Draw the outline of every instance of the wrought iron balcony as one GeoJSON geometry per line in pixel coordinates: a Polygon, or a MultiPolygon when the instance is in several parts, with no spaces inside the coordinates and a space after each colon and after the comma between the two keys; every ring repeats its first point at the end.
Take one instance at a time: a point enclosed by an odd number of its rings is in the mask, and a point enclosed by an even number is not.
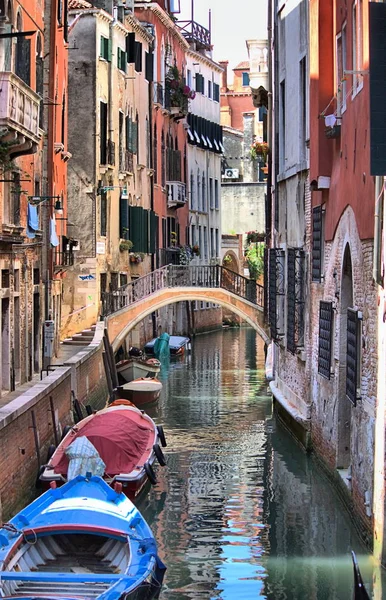
{"type": "Polygon", "coordinates": [[[154,82],[153,85],[153,102],[158,105],[167,110],[170,110],[171,102],[170,94],[170,90],[167,86],[165,87],[162,83],[154,82]]]}
{"type": "Polygon", "coordinates": [[[35,92],[15,74],[11,72],[1,72],[0,105],[0,128],[7,128],[13,139],[7,140],[8,135],[3,136],[3,140],[10,143],[9,150],[10,157],[17,155],[34,153],[41,138],[39,127],[39,121],[40,99],[39,95],[35,92]]]}
{"type": "Polygon", "coordinates": [[[55,269],[61,269],[75,265],[74,264],[74,254],[72,249],[68,250],[62,251],[56,251],[54,257],[54,265],[55,269]]]}
{"type": "Polygon", "coordinates": [[[210,31],[198,23],[192,20],[187,21],[180,21],[176,23],[180,29],[182,34],[188,42],[190,44],[194,44],[197,50],[201,49],[210,50],[211,48],[211,35],[210,31]]]}
{"type": "Polygon", "coordinates": [[[170,208],[176,207],[180,207],[185,205],[187,201],[186,194],[186,187],[185,183],[178,181],[166,181],[167,195],[167,203],[170,208]]]}

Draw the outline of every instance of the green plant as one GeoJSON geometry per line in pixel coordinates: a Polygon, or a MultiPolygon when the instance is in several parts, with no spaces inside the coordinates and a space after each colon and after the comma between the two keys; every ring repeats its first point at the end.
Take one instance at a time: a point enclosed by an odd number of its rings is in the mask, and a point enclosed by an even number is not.
{"type": "Polygon", "coordinates": [[[133,242],[130,240],[122,240],[120,242],[119,249],[121,252],[128,251],[126,250],[130,251],[133,246],[133,242]]]}
{"type": "Polygon", "coordinates": [[[8,142],[0,141],[0,172],[4,172],[13,170],[17,169],[14,163],[9,156],[9,150],[12,145],[14,145],[14,142],[8,142]]]}
{"type": "Polygon", "coordinates": [[[186,246],[181,246],[179,249],[179,264],[182,265],[188,265],[191,261],[193,257],[193,255],[192,248],[188,245],[184,245],[186,246]]]}
{"type": "Polygon", "coordinates": [[[166,77],[166,86],[170,93],[170,103],[171,107],[180,107],[184,112],[188,112],[188,103],[189,99],[194,99],[195,95],[195,91],[185,84],[184,80],[177,66],[175,65],[170,67],[166,77]]]}
{"type": "Polygon", "coordinates": [[[264,270],[264,253],[265,243],[251,243],[247,248],[245,255],[246,260],[249,270],[250,278],[257,281],[262,274],[264,270]]]}
{"type": "Polygon", "coordinates": [[[134,253],[130,252],[129,255],[129,261],[132,263],[138,263],[142,262],[145,256],[145,254],[141,252],[137,253],[134,253]]]}
{"type": "Polygon", "coordinates": [[[223,264],[225,264],[226,265],[231,263],[232,261],[232,257],[228,254],[226,254],[223,259],[223,264]]]}
{"type": "Polygon", "coordinates": [[[267,143],[268,142],[263,141],[255,140],[251,146],[250,153],[251,159],[254,160],[262,160],[262,162],[266,163],[267,158],[269,151],[269,147],[267,143]]]}

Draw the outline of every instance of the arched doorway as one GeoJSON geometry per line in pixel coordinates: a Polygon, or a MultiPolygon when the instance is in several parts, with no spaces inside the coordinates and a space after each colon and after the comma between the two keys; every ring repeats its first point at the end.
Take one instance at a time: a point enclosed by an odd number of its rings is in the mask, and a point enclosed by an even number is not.
{"type": "Polygon", "coordinates": [[[348,243],[344,251],[341,281],[340,304],[339,327],[339,368],[338,391],[338,421],[337,468],[342,469],[348,469],[351,464],[351,431],[352,405],[346,394],[346,371],[347,349],[347,309],[353,306],[353,291],[352,268],[351,253],[348,243]]]}

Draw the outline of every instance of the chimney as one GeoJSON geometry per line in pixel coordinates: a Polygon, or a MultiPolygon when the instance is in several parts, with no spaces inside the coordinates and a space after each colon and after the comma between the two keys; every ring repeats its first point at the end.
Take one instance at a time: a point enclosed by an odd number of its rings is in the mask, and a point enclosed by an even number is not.
{"type": "Polygon", "coordinates": [[[227,70],[229,62],[230,61],[219,61],[219,65],[223,68],[221,92],[227,92],[228,90],[227,77],[227,70]]]}

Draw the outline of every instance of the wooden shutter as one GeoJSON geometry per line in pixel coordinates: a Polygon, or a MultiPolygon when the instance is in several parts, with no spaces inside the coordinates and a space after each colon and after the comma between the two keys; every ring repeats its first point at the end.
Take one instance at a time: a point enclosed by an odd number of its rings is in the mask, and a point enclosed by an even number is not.
{"type": "Polygon", "coordinates": [[[126,38],[126,46],[127,62],[131,64],[135,62],[135,33],[129,33],[126,38]]]}
{"type": "Polygon", "coordinates": [[[133,243],[133,248],[131,249],[135,252],[141,252],[141,214],[143,210],[142,207],[130,206],[129,209],[129,233],[130,239],[133,243]]]}
{"type": "Polygon", "coordinates": [[[322,220],[323,212],[321,206],[318,206],[313,209],[313,235],[312,258],[312,281],[317,282],[321,282],[322,274],[322,220]]]}
{"type": "Polygon", "coordinates": [[[153,52],[146,52],[145,55],[145,77],[149,83],[153,81],[154,59],[154,55],[153,52]]]}
{"type": "Polygon", "coordinates": [[[100,104],[100,164],[104,165],[107,164],[107,108],[108,104],[101,101],[100,104]]]}
{"type": "Polygon", "coordinates": [[[318,360],[318,373],[327,379],[330,379],[331,375],[332,341],[333,343],[333,306],[331,302],[320,301],[319,318],[319,337],[318,360]]]}
{"type": "Polygon", "coordinates": [[[129,239],[129,207],[127,198],[120,196],[119,208],[120,224],[120,238],[127,240],[129,239]]]}
{"type": "Polygon", "coordinates": [[[154,254],[156,253],[157,244],[158,222],[158,216],[154,211],[150,211],[150,230],[149,249],[149,253],[154,254]]]}
{"type": "Polygon", "coordinates": [[[142,43],[135,41],[135,71],[140,72],[142,71],[142,43]]]}
{"type": "Polygon", "coordinates": [[[386,129],[384,125],[386,118],[386,102],[385,104],[386,90],[385,65],[386,63],[386,4],[379,2],[369,2],[369,50],[370,64],[369,75],[370,91],[369,95],[370,101],[370,169],[371,175],[379,175],[383,176],[386,172],[386,129]]]}
{"type": "Polygon", "coordinates": [[[361,344],[361,327],[362,315],[359,311],[349,308],[347,311],[347,343],[346,366],[346,394],[348,399],[355,405],[361,395],[359,382],[360,378],[360,366],[361,344]]]}
{"type": "Polygon", "coordinates": [[[21,79],[30,87],[30,75],[31,53],[31,40],[23,37],[17,37],[16,56],[15,74],[21,79]]]}
{"type": "Polygon", "coordinates": [[[132,121],[131,126],[131,151],[135,154],[137,154],[138,150],[138,121],[132,121]]]}

